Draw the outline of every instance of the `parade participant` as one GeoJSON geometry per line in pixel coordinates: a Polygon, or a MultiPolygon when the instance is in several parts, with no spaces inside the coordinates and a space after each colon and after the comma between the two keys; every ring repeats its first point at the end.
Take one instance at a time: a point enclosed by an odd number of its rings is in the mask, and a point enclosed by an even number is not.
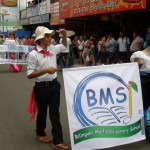
{"type": "Polygon", "coordinates": [[[62,51],[66,49],[67,43],[67,41],[66,30],[62,29],[58,30],[59,34],[62,34],[62,44],[54,45],[51,44],[51,36],[54,32],[54,30],[49,30],[48,28],[41,26],[40,26],[36,28],[35,33],[35,39],[36,45],[33,51],[32,50],[28,56],[27,63],[27,77],[30,79],[35,78],[34,94],[37,105],[38,112],[36,120],[36,129],[37,139],[42,142],[53,142],[53,149],[55,149],[60,150],[58,149],[64,150],[69,149],[67,145],[63,143],[63,138],[62,127],[61,127],[59,110],[60,102],[60,84],[57,80],[57,72],[56,55],[62,51]],[[47,111],[47,107],[49,107],[49,114],[52,127],[52,134],[53,138],[51,138],[47,137],[45,131],[46,125],[47,111]]]}
{"type": "MultiPolygon", "coordinates": [[[[8,38],[6,38],[3,44],[6,45],[14,46],[19,45],[20,45],[18,41],[16,39],[15,33],[13,32],[9,32],[8,38]]],[[[20,72],[22,69],[22,65],[18,64],[13,64],[15,63],[11,64],[9,68],[11,72],[20,72]]],[[[11,59],[17,59],[16,54],[13,53],[13,55],[11,54],[8,56],[7,52],[6,54],[6,58],[10,57],[8,58],[11,59]]]]}
{"type": "Polygon", "coordinates": [[[139,64],[140,72],[141,81],[142,91],[143,100],[145,115],[146,123],[145,121],[146,127],[146,135],[149,140],[150,140],[150,117],[147,116],[150,116],[150,95],[149,91],[150,87],[150,37],[147,42],[147,48],[146,48],[142,51],[138,51],[133,53],[130,59],[133,62],[137,62],[139,64]]]}
{"type": "Polygon", "coordinates": [[[19,45],[19,43],[16,39],[15,34],[14,32],[9,32],[8,38],[6,38],[3,44],[6,45],[12,44],[17,45],[15,44],[19,45]]]}

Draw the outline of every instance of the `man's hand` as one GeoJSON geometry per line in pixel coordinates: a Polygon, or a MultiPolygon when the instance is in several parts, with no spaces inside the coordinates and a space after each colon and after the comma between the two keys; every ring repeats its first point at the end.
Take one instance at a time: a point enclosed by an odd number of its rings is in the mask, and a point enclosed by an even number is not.
{"type": "Polygon", "coordinates": [[[135,59],[134,57],[134,62],[138,62],[139,65],[143,65],[144,64],[144,60],[142,58],[136,57],[135,59]]]}
{"type": "Polygon", "coordinates": [[[53,74],[58,71],[58,69],[53,67],[50,67],[43,69],[43,72],[46,73],[53,74]]]}
{"type": "Polygon", "coordinates": [[[57,32],[62,35],[62,43],[66,48],[67,46],[67,31],[64,29],[59,29],[57,32]]]}
{"type": "Polygon", "coordinates": [[[56,31],[63,36],[67,36],[67,31],[64,29],[60,29],[56,31]]]}

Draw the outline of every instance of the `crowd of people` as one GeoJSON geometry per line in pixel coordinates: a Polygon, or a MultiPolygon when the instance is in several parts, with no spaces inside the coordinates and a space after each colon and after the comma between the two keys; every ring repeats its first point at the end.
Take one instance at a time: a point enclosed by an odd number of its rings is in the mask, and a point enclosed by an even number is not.
{"type": "MultiPolygon", "coordinates": [[[[130,62],[130,58],[132,54],[136,51],[139,51],[143,49],[145,37],[142,37],[141,34],[136,31],[135,30],[132,34],[132,39],[127,36],[126,35],[124,31],[120,31],[119,33],[119,37],[117,38],[114,37],[113,33],[110,33],[97,38],[92,35],[88,38],[85,38],[84,35],[78,36],[75,37],[72,42],[73,44],[73,51],[75,55],[76,58],[79,58],[79,63],[82,64],[90,66],[93,65],[107,64],[122,63],[130,62]]],[[[148,28],[148,34],[150,34],[150,28],[148,28]]]]}
{"type": "Polygon", "coordinates": [[[5,43],[6,39],[10,38],[11,34],[14,34],[14,38],[17,43],[21,45],[29,45],[34,46],[35,45],[34,41],[35,37],[34,33],[32,36],[31,34],[31,37],[22,36],[20,37],[16,36],[14,32],[9,32],[9,34],[5,36],[1,34],[0,37],[0,45],[5,44],[4,41],[5,43]]]}

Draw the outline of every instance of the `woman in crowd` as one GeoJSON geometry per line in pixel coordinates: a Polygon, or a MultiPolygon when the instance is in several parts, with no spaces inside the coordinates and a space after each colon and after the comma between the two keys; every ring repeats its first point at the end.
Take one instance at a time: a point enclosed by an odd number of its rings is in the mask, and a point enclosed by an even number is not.
{"type": "Polygon", "coordinates": [[[104,36],[105,37],[101,37],[103,38],[99,40],[98,44],[97,48],[98,46],[98,58],[99,56],[98,60],[99,59],[101,63],[105,64],[107,59],[106,46],[106,37],[104,36]]]}
{"type": "Polygon", "coordinates": [[[83,38],[82,34],[77,42],[78,49],[79,57],[79,63],[82,64],[83,63],[82,52],[83,54],[84,42],[84,36],[83,38]]]}
{"type": "Polygon", "coordinates": [[[139,65],[140,70],[141,82],[142,90],[143,100],[145,115],[146,134],[147,139],[149,139],[150,141],[150,91],[149,93],[150,85],[150,37],[147,41],[147,48],[146,48],[142,51],[138,51],[132,54],[131,58],[129,59],[133,62],[137,62],[139,65]]]}

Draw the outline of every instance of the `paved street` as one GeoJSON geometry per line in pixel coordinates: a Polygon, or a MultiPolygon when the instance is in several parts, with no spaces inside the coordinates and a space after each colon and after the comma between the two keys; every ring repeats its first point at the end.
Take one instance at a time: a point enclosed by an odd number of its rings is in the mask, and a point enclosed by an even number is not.
{"type": "MultiPolygon", "coordinates": [[[[17,73],[10,73],[9,69],[9,65],[0,65],[0,81],[1,85],[0,90],[0,141],[0,150],[50,150],[52,149],[50,144],[48,144],[42,143],[36,140],[35,131],[35,121],[31,122],[27,121],[29,120],[29,115],[27,112],[27,105],[33,85],[34,85],[34,80],[28,80],[26,77],[26,66],[23,66],[23,72],[17,73]]],[[[64,142],[70,145],[70,140],[68,123],[67,116],[66,104],[65,100],[64,89],[63,83],[62,72],[58,72],[58,79],[60,82],[62,86],[61,93],[61,106],[60,110],[61,114],[61,120],[63,128],[64,136],[64,142]]],[[[106,149],[107,150],[150,150],[150,143],[146,141],[141,141],[143,142],[138,142],[136,143],[118,147],[106,149]]],[[[50,129],[50,123],[48,119],[47,121],[47,135],[51,136],[50,129]]]]}

